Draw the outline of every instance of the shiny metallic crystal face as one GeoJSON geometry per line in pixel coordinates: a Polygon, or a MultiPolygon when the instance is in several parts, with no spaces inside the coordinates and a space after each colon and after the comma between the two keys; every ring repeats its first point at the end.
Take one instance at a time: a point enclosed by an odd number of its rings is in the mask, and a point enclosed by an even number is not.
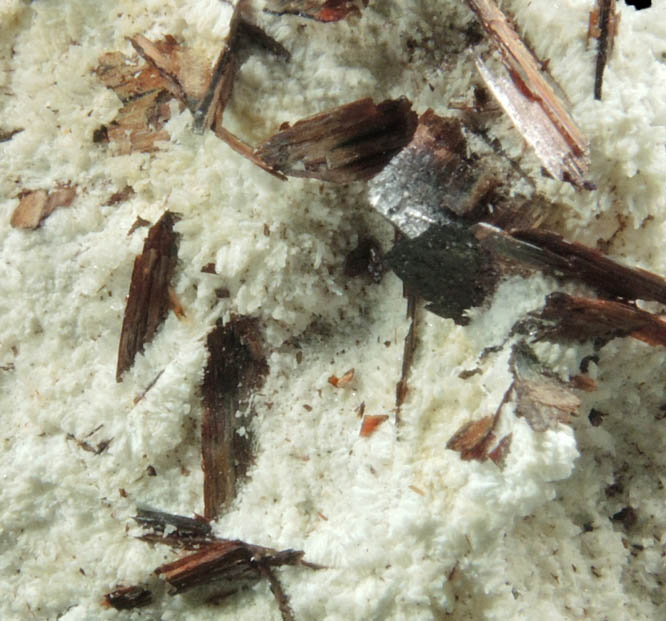
{"type": "Polygon", "coordinates": [[[435,156],[427,151],[405,148],[376,176],[369,183],[368,195],[371,205],[395,225],[407,238],[414,238],[426,232],[429,227],[434,224],[445,225],[452,220],[442,209],[442,205],[446,204],[449,192],[447,185],[439,182],[440,172],[435,165],[435,156]]]}
{"type": "Polygon", "coordinates": [[[442,117],[429,110],[419,117],[418,125],[410,143],[388,163],[380,173],[370,180],[368,194],[371,205],[386,217],[407,237],[413,238],[423,233],[432,225],[446,226],[459,219],[478,219],[474,216],[480,208],[486,209],[490,196],[499,184],[498,171],[501,167],[500,158],[471,152],[467,139],[467,129],[459,119],[451,117],[442,117]]]}

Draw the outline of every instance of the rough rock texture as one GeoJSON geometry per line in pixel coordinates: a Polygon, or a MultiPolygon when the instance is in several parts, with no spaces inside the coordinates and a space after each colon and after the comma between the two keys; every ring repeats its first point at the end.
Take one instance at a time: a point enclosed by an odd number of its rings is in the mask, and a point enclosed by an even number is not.
{"type": "MultiPolygon", "coordinates": [[[[398,430],[392,413],[406,330],[401,282],[391,273],[378,283],[345,275],[345,257],[369,234],[387,251],[393,241],[393,228],[370,207],[364,183],[335,187],[312,179],[279,181],[232,151],[212,133],[193,134],[191,113],[172,102],[156,152],[120,154],[93,134],[116,117],[123,104],[93,73],[102,53],[135,53],[126,38],[139,33],[157,41],[169,33],[213,64],[226,34],[232,8],[216,0],[121,2],[7,0],[0,7],[0,312],[0,473],[0,618],[118,619],[118,612],[100,607],[104,593],[149,580],[154,603],[122,615],[128,619],[279,619],[279,612],[265,584],[210,607],[197,594],[169,597],[148,573],[177,555],[134,538],[137,504],[183,515],[203,512],[200,433],[205,337],[219,319],[250,315],[262,324],[269,372],[253,399],[254,462],[236,500],[213,526],[214,534],[276,549],[294,548],[328,569],[302,573],[287,567],[280,576],[296,619],[484,619],[656,619],[666,617],[663,556],[666,538],[664,349],[618,338],[594,353],[591,343],[573,347],[539,344],[533,350],[563,381],[578,373],[582,359],[599,389],[578,395],[582,403],[570,426],[535,432],[508,401],[495,434],[513,437],[501,471],[492,461],[465,461],[445,444],[465,424],[493,414],[512,381],[507,338],[515,322],[540,306],[556,284],[543,277],[503,281],[487,304],[470,312],[467,327],[423,311],[415,328],[417,344],[398,430]],[[154,223],[166,208],[179,214],[179,266],[171,286],[185,313],[181,320],[172,312],[120,383],[115,382],[116,353],[133,261],[141,251],[145,228],[126,235],[139,216],[154,223]],[[10,221],[23,188],[77,187],[76,201],[54,212],[34,230],[12,228],[10,221]],[[361,402],[366,416],[390,415],[369,437],[359,436],[361,402]],[[354,380],[336,389],[327,378],[354,368],[354,380]],[[120,201],[108,200],[129,185],[135,191],[120,201]],[[603,413],[600,426],[590,423],[590,409],[603,413]],[[81,448],[111,441],[99,454],[81,448]]],[[[658,2],[640,13],[620,2],[621,26],[604,75],[603,101],[593,99],[595,46],[584,47],[591,1],[575,0],[553,3],[513,0],[502,3],[571,100],[572,113],[592,142],[590,178],[599,189],[584,193],[541,174],[540,164],[499,111],[487,110],[480,122],[489,137],[473,147],[490,154],[495,137],[543,195],[561,206],[547,224],[569,239],[602,248],[611,256],[662,274],[666,271],[665,111],[666,6],[658,2]]],[[[363,97],[379,101],[407,96],[416,110],[449,115],[448,102],[472,101],[472,88],[481,83],[467,48],[483,36],[465,3],[440,0],[385,0],[333,24],[267,14],[253,1],[254,19],[291,51],[291,62],[255,53],[242,62],[224,116],[225,127],[253,145],[302,118],[363,97]]],[[[510,182],[524,194],[531,184],[517,174],[510,182]]]]}

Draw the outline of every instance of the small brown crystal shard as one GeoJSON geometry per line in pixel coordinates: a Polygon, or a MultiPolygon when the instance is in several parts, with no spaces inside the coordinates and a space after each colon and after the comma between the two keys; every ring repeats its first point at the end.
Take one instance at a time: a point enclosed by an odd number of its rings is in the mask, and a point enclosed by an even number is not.
{"type": "Polygon", "coordinates": [[[388,415],[364,415],[361,425],[361,427],[359,435],[362,437],[368,437],[372,435],[381,424],[388,420],[388,415]]]}
{"type": "Polygon", "coordinates": [[[238,51],[240,43],[246,42],[253,43],[285,59],[289,59],[289,52],[278,42],[257,26],[246,21],[243,15],[248,0],[238,0],[235,5],[223,46],[211,70],[205,60],[195,57],[191,51],[179,45],[172,36],[167,35],[163,41],[154,42],[139,34],[129,40],[140,55],[159,72],[170,92],[185,106],[191,110],[193,117],[193,131],[199,134],[210,128],[220,128],[225,107],[231,94],[235,77],[239,62],[238,51]]]}
{"type": "Polygon", "coordinates": [[[581,402],[553,372],[540,364],[534,353],[527,344],[521,341],[514,346],[510,364],[514,379],[514,390],[516,397],[516,403],[515,412],[517,416],[523,416],[535,431],[543,431],[556,428],[559,423],[568,423],[571,415],[575,414],[581,402]]]}
{"type": "Polygon", "coordinates": [[[538,229],[505,231],[482,222],[474,227],[475,235],[481,242],[482,246],[515,261],[551,271],[557,276],[579,280],[610,296],[620,299],[631,300],[641,299],[655,301],[666,304],[666,280],[655,274],[639,268],[628,267],[596,250],[575,242],[569,242],[556,233],[538,229]]]}
{"type": "Polygon", "coordinates": [[[140,228],[150,226],[151,222],[145,219],[138,215],[136,219],[132,224],[127,233],[128,238],[133,233],[140,228]]]}
{"type": "Polygon", "coordinates": [[[136,395],[133,399],[133,404],[136,405],[145,398],[147,394],[155,385],[164,372],[165,369],[163,369],[157,373],[157,374],[140,393],[136,395]]]}
{"type": "Polygon", "coordinates": [[[246,21],[241,15],[247,0],[239,0],[235,6],[227,36],[212,70],[204,66],[185,51],[181,53],[178,47],[169,50],[139,35],[132,40],[132,44],[142,56],[160,72],[174,96],[178,97],[183,105],[189,108],[193,115],[193,132],[202,133],[207,129],[212,129],[218,138],[224,141],[235,151],[269,173],[283,180],[285,176],[275,171],[254,153],[253,148],[231,132],[223,128],[222,121],[225,107],[231,95],[238,66],[238,48],[241,41],[254,43],[287,60],[290,56],[288,51],[278,42],[267,34],[260,28],[246,21]]]}
{"type": "Polygon", "coordinates": [[[98,65],[95,70],[95,74],[106,87],[112,89],[123,102],[128,102],[148,92],[165,88],[165,81],[153,67],[139,65],[136,58],[130,58],[119,52],[109,52],[99,56],[98,65]]]}
{"type": "Polygon", "coordinates": [[[474,460],[483,462],[490,458],[499,468],[503,468],[506,457],[511,449],[512,433],[502,437],[497,443],[495,432],[503,408],[510,398],[514,390],[514,382],[506,390],[493,416],[486,416],[481,419],[464,424],[448,441],[446,448],[460,452],[461,460],[474,460]]]}
{"type": "Polygon", "coordinates": [[[237,417],[237,412],[245,410],[248,405],[252,390],[260,386],[268,369],[265,358],[261,350],[259,330],[256,320],[246,317],[233,319],[225,325],[219,325],[208,335],[207,346],[209,357],[205,370],[202,388],[203,403],[202,424],[202,466],[204,474],[204,517],[209,520],[215,519],[223,506],[235,497],[237,479],[244,474],[251,458],[246,419],[237,417]],[[242,436],[238,434],[242,425],[244,432],[242,436]]]}
{"type": "Polygon", "coordinates": [[[544,77],[543,65],[526,46],[505,16],[492,0],[468,0],[468,4],[477,15],[483,27],[500,52],[507,74],[496,77],[481,59],[477,58],[477,67],[486,84],[525,139],[533,148],[547,170],[553,177],[572,183],[576,188],[591,187],[584,178],[589,166],[589,143],[566,110],[564,104],[544,77]]]}
{"type": "Polygon", "coordinates": [[[261,578],[260,566],[272,567],[302,564],[303,552],[291,549],[280,551],[235,540],[216,540],[200,550],[173,562],[162,565],[155,570],[172,588],[172,593],[180,593],[195,587],[218,581],[239,582],[261,578]]]}
{"type": "Polygon", "coordinates": [[[530,197],[516,196],[507,196],[499,194],[490,197],[492,210],[481,216],[479,220],[507,231],[526,230],[532,230],[540,227],[544,221],[561,212],[561,206],[548,200],[544,196],[536,194],[530,197]]]}
{"type": "Polygon", "coordinates": [[[536,336],[547,340],[580,341],[594,340],[606,342],[616,337],[630,336],[653,346],[666,346],[666,322],[660,317],[629,304],[615,301],[571,296],[561,292],[555,292],[546,297],[546,304],[542,311],[536,316],[537,322],[536,336]]]}
{"type": "Polygon", "coordinates": [[[153,543],[160,543],[189,550],[194,550],[210,544],[214,539],[210,525],[204,518],[200,517],[191,518],[148,509],[139,509],[138,514],[133,519],[147,531],[139,537],[141,540],[153,543]]]}
{"type": "Polygon", "coordinates": [[[475,375],[480,374],[482,373],[482,369],[478,367],[477,367],[473,369],[467,369],[462,371],[457,375],[461,379],[466,380],[475,375]]]}
{"type": "MultiPolygon", "coordinates": [[[[135,151],[150,152],[157,150],[156,141],[167,141],[169,137],[168,132],[162,128],[170,116],[169,101],[181,91],[155,67],[148,65],[141,67],[133,60],[118,52],[111,52],[101,56],[96,71],[97,75],[106,86],[114,90],[124,104],[113,121],[104,130],[108,139],[116,143],[120,154],[127,154],[135,151]]],[[[166,56],[174,55],[178,45],[172,37],[168,36],[164,40],[153,43],[144,40],[166,56]]]]}
{"type": "Polygon", "coordinates": [[[491,415],[478,420],[467,423],[460,428],[450,439],[447,443],[446,448],[460,452],[461,459],[466,460],[474,460],[483,461],[488,458],[488,453],[489,445],[493,443],[495,438],[492,432],[496,422],[496,417],[491,415]]]}
{"type": "Polygon", "coordinates": [[[496,446],[488,454],[488,458],[499,467],[503,468],[507,456],[511,448],[512,434],[510,433],[502,438],[496,446]]]}
{"type": "Polygon", "coordinates": [[[152,340],[158,328],[164,320],[169,308],[169,285],[177,260],[177,234],[172,230],[179,217],[175,214],[166,211],[160,219],[149,231],[145,241],[142,254],[137,256],[135,260],[120,338],[116,376],[116,381],[121,381],[123,373],[132,366],[137,353],[143,351],[144,345],[152,340]]]}
{"type": "Polygon", "coordinates": [[[67,206],[71,205],[76,195],[76,187],[67,187],[59,188],[50,192],[47,201],[47,209],[50,213],[58,207],[67,206]]]}
{"type": "Polygon", "coordinates": [[[179,320],[184,320],[187,316],[185,312],[184,308],[180,299],[173,288],[169,287],[168,291],[170,306],[170,308],[174,313],[179,320]]]}
{"type": "Polygon", "coordinates": [[[278,41],[269,35],[261,28],[247,21],[242,15],[238,27],[238,35],[244,43],[250,44],[263,49],[271,53],[278,58],[284,61],[289,61],[291,57],[290,52],[278,41]]]}
{"type": "Polygon", "coordinates": [[[569,386],[574,389],[579,390],[586,392],[593,392],[597,390],[597,384],[595,380],[585,375],[577,374],[569,377],[569,386]]]}
{"type": "Polygon", "coordinates": [[[269,566],[260,563],[259,569],[262,576],[268,580],[270,589],[278,605],[283,621],[294,621],[294,616],[290,604],[289,599],[278,578],[269,566]]]}
{"type": "Polygon", "coordinates": [[[124,106],[113,121],[107,128],[109,139],[118,145],[118,153],[124,155],[137,151],[145,153],[153,152],[158,150],[157,141],[169,141],[169,133],[162,127],[170,118],[170,111],[168,102],[171,97],[165,90],[150,92],[124,106]]]}
{"type": "Polygon", "coordinates": [[[135,151],[150,152],[157,150],[156,141],[168,141],[169,136],[163,126],[171,117],[169,102],[175,98],[184,106],[191,107],[202,97],[209,79],[210,71],[204,60],[199,58],[169,35],[160,40],[152,41],[138,33],[129,40],[137,52],[148,64],[142,65],[118,52],[106,53],[100,57],[96,73],[105,85],[114,90],[124,104],[113,122],[105,128],[106,139],[116,142],[119,154],[127,154],[135,151]]]}
{"type": "Polygon", "coordinates": [[[193,132],[202,133],[206,130],[211,128],[215,122],[221,123],[224,109],[232,91],[234,79],[238,65],[237,51],[238,29],[241,19],[241,13],[248,0],[238,0],[234,8],[229,27],[229,31],[221,51],[218,56],[205,92],[199,100],[193,110],[193,132]]]}
{"type": "Polygon", "coordinates": [[[265,11],[276,15],[294,15],[311,19],[322,22],[334,22],[342,20],[351,14],[359,14],[362,8],[368,5],[368,0],[271,0],[268,5],[265,11]]]}
{"type": "Polygon", "coordinates": [[[342,388],[346,386],[353,380],[355,372],[353,368],[346,372],[340,377],[333,375],[328,378],[328,382],[333,386],[338,388],[342,388]]]}
{"type": "Polygon", "coordinates": [[[187,108],[194,109],[204,97],[211,79],[210,59],[197,54],[190,48],[180,43],[172,35],[166,35],[163,40],[152,41],[139,33],[130,39],[131,44],[137,52],[148,64],[148,70],[156,70],[164,81],[164,87],[187,108]]]}
{"type": "Polygon", "coordinates": [[[416,126],[417,118],[408,99],[388,100],[376,105],[367,97],[300,121],[283,129],[261,144],[254,153],[271,167],[289,176],[306,177],[341,183],[349,183],[356,180],[367,180],[380,171],[397,152],[410,142],[416,126]]]}
{"type": "Polygon", "coordinates": [[[152,602],[152,594],[149,590],[139,586],[128,586],[124,587],[120,587],[113,591],[105,595],[102,604],[105,607],[111,607],[117,610],[128,610],[148,605],[152,602]]]}
{"type": "Polygon", "coordinates": [[[96,447],[87,442],[88,441],[77,439],[73,434],[69,433],[66,436],[68,440],[72,440],[82,449],[95,455],[99,455],[105,451],[111,443],[111,439],[103,440],[98,443],[96,447]]]}
{"type": "Polygon", "coordinates": [[[48,192],[44,190],[24,191],[19,194],[19,203],[12,214],[10,223],[13,228],[30,229],[34,229],[38,228],[43,220],[53,213],[57,208],[71,205],[76,195],[76,187],[65,186],[48,192]]]}
{"type": "Polygon", "coordinates": [[[255,154],[252,148],[222,126],[222,118],[226,104],[231,94],[239,62],[238,49],[242,43],[254,44],[284,59],[289,59],[289,52],[277,41],[257,26],[248,22],[242,14],[247,0],[239,0],[235,5],[228,33],[214,66],[210,68],[208,59],[200,58],[170,35],[161,40],[153,41],[138,33],[129,40],[137,52],[148,64],[140,68],[135,59],[130,59],[116,51],[102,55],[96,73],[106,86],[113,89],[125,104],[112,123],[97,130],[93,138],[95,142],[115,141],[120,155],[135,151],[150,152],[157,150],[156,142],[169,140],[169,135],[163,127],[170,117],[170,101],[174,98],[180,102],[181,108],[188,108],[193,114],[193,131],[200,133],[209,128],[233,149],[263,169],[281,179],[285,178],[255,154]]]}
{"type": "Polygon", "coordinates": [[[505,435],[497,443],[494,431],[498,424],[502,408],[509,399],[514,387],[512,384],[504,395],[494,415],[486,416],[481,419],[464,424],[448,441],[446,448],[459,452],[462,460],[474,460],[483,462],[489,459],[502,469],[511,446],[512,434],[505,435]]]}
{"type": "Polygon", "coordinates": [[[236,540],[216,540],[201,550],[178,560],[159,567],[154,571],[170,585],[172,594],[180,593],[195,587],[219,582],[225,586],[224,594],[232,594],[249,582],[265,578],[269,581],[269,585],[279,607],[283,621],[294,621],[288,598],[279,581],[273,572],[273,568],[284,565],[302,565],[316,570],[321,567],[302,561],[303,552],[289,549],[280,551],[250,544],[236,540]]]}
{"type": "Polygon", "coordinates": [[[25,128],[19,128],[10,130],[6,130],[0,127],[0,143],[9,141],[17,134],[21,133],[25,128]]]}
{"type": "Polygon", "coordinates": [[[618,30],[620,16],[616,11],[616,4],[615,0],[597,0],[595,8],[590,12],[588,30],[588,41],[590,37],[598,39],[597,55],[595,72],[594,93],[595,99],[600,100],[602,93],[603,76],[606,64],[609,56],[612,52],[614,40],[618,30]]]}
{"type": "Polygon", "coordinates": [[[630,530],[637,524],[638,520],[638,515],[636,509],[630,506],[627,506],[622,509],[613,515],[609,518],[614,522],[622,524],[625,530],[630,530]]]}
{"type": "Polygon", "coordinates": [[[104,204],[106,206],[112,206],[118,204],[127,200],[135,194],[134,190],[131,186],[127,185],[122,189],[112,194],[109,198],[104,204]]]}
{"type": "Polygon", "coordinates": [[[231,132],[225,129],[220,123],[216,123],[213,130],[217,137],[226,143],[232,149],[247,159],[273,176],[285,182],[288,178],[282,173],[275,170],[258,156],[255,152],[253,148],[241,139],[231,132]]]}
{"type": "Polygon", "coordinates": [[[177,42],[173,36],[167,35],[163,40],[154,42],[139,34],[131,38],[130,42],[139,55],[155,67],[161,77],[165,80],[168,87],[176,96],[182,100],[186,100],[187,96],[178,76],[179,68],[175,53],[179,46],[177,42]]]}
{"type": "Polygon", "coordinates": [[[252,43],[286,60],[290,58],[289,52],[277,41],[270,36],[259,27],[247,21],[243,15],[247,5],[247,0],[238,0],[234,8],[229,27],[229,31],[213,68],[205,90],[192,107],[193,117],[193,132],[202,133],[207,129],[213,128],[216,132],[222,128],[222,119],[226,105],[231,95],[235,78],[239,64],[238,49],[242,43],[252,43]]]}
{"type": "Polygon", "coordinates": [[[511,234],[517,239],[542,248],[549,253],[560,256],[560,261],[551,266],[557,270],[567,271],[571,277],[578,273],[581,280],[615,297],[634,300],[636,299],[651,300],[666,304],[666,280],[660,276],[639,268],[630,267],[608,257],[599,251],[574,242],[569,242],[557,234],[541,230],[515,231],[511,234]]]}
{"type": "Polygon", "coordinates": [[[237,152],[268,172],[284,180],[284,175],[277,173],[259,157],[255,155],[252,148],[221,125],[226,105],[231,95],[236,74],[239,65],[238,48],[242,42],[253,43],[285,59],[289,59],[289,53],[281,44],[255,25],[248,22],[242,15],[248,0],[239,0],[235,6],[223,46],[212,69],[204,65],[187,51],[180,48],[171,36],[164,42],[152,42],[142,35],[135,36],[131,41],[137,52],[159,72],[172,94],[180,100],[182,104],[191,110],[193,117],[193,131],[200,134],[211,128],[217,136],[237,152]]]}
{"type": "Polygon", "coordinates": [[[403,348],[403,353],[400,377],[396,385],[396,396],[395,400],[396,418],[396,425],[399,425],[401,421],[400,415],[402,405],[406,399],[409,388],[407,379],[411,369],[417,344],[416,334],[417,304],[417,300],[415,295],[406,294],[403,288],[403,293],[407,300],[407,318],[410,322],[409,327],[404,339],[403,348]]]}
{"type": "Polygon", "coordinates": [[[170,586],[172,595],[200,586],[222,583],[224,591],[209,599],[216,602],[246,586],[250,582],[266,578],[278,604],[283,620],[288,621],[293,619],[288,598],[272,569],[284,565],[297,565],[316,570],[323,566],[303,561],[303,551],[289,549],[280,551],[235,540],[214,538],[208,521],[198,516],[191,518],[150,510],[140,510],[135,519],[148,532],[139,538],[152,543],[162,543],[176,547],[196,551],[184,557],[156,568],[155,573],[163,578],[170,586]]]}

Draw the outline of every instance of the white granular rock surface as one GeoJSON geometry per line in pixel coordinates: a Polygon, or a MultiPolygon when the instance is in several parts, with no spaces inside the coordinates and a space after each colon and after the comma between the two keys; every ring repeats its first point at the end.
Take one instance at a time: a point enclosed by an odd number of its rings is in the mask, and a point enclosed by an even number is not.
{"type": "MultiPolygon", "coordinates": [[[[359,438],[358,405],[370,414],[392,413],[407,324],[401,283],[390,273],[379,284],[343,275],[344,258],[363,234],[373,234],[388,250],[393,229],[370,209],[363,184],[336,187],[309,180],[278,181],[239,156],[211,134],[193,135],[190,114],[173,108],[168,141],[154,154],[114,155],[113,148],[92,143],[93,130],[115,118],[121,102],[93,73],[101,53],[133,53],[126,36],[171,34],[213,58],[227,29],[230,7],[214,1],[66,2],[3,0],[0,8],[0,129],[25,128],[0,147],[0,619],[280,619],[280,613],[265,582],[212,607],[195,594],[171,596],[158,590],[153,605],[126,613],[103,609],[99,601],[119,584],[158,583],[150,572],[177,553],[136,540],[131,518],[140,505],[186,515],[203,512],[200,460],[200,385],[206,360],[205,337],[217,320],[234,314],[258,317],[266,335],[270,374],[254,398],[255,463],[233,506],[214,525],[217,535],[277,548],[297,548],[325,570],[278,569],[297,619],[666,619],[666,492],[664,351],[629,339],[613,340],[588,365],[599,388],[580,395],[583,403],[572,425],[537,434],[506,405],[501,425],[514,436],[505,467],[465,460],[444,446],[460,425],[493,413],[511,382],[507,349],[480,359],[483,348],[502,344],[516,320],[541,304],[556,283],[541,277],[508,280],[465,328],[420,310],[416,353],[399,431],[392,417],[369,438],[359,438]],[[126,235],[137,215],[154,222],[166,208],[181,214],[179,260],[173,285],[185,309],[185,320],[170,316],[120,384],[115,381],[116,352],[134,256],[141,251],[145,229],[126,235]],[[13,230],[9,223],[20,192],[69,182],[79,189],[73,205],[56,210],[36,231],[13,230]],[[354,382],[336,390],[326,378],[355,368],[354,382]],[[130,184],[136,193],[125,202],[105,207],[110,195],[130,184]],[[635,510],[636,524],[610,519],[627,506],[635,510]],[[99,455],[84,451],[71,436],[95,446],[111,441],[99,455]],[[140,403],[133,401],[162,370],[162,375],[140,403]],[[589,424],[590,409],[603,413],[601,426],[589,424]],[[459,373],[479,366],[481,372],[461,380],[459,373]],[[200,272],[213,261],[218,274],[200,272]]],[[[515,1],[503,3],[571,100],[573,114],[592,141],[590,174],[598,190],[576,194],[570,187],[546,178],[507,120],[497,113],[491,130],[559,209],[551,224],[570,239],[603,246],[610,255],[666,275],[666,6],[660,1],[641,13],[618,2],[623,19],[605,77],[603,102],[592,99],[596,43],[585,46],[590,1],[515,1]]],[[[431,0],[376,0],[358,17],[334,25],[264,14],[256,1],[256,20],[293,52],[289,63],[254,52],[241,67],[224,121],[229,128],[255,144],[282,124],[360,97],[409,97],[416,110],[449,114],[448,102],[468,99],[477,79],[468,47],[477,26],[465,3],[431,0]]],[[[592,345],[570,348],[540,345],[537,354],[563,377],[575,374],[592,345]]]]}

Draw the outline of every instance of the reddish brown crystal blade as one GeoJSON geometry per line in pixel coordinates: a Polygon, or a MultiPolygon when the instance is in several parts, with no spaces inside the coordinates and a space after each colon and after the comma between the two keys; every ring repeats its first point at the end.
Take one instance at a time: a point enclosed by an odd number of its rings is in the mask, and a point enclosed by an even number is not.
{"type": "Polygon", "coordinates": [[[477,66],[485,82],[523,136],[530,143],[545,166],[554,177],[570,182],[578,188],[590,186],[584,178],[589,165],[588,161],[589,142],[567,111],[562,101],[545,78],[539,61],[527,47],[503,13],[492,0],[468,0],[468,4],[474,10],[487,33],[500,52],[508,74],[504,76],[495,76],[482,60],[477,59],[477,66]]]}
{"type": "Polygon", "coordinates": [[[121,381],[124,372],[132,366],[137,353],[142,351],[145,344],[150,342],[165,318],[169,308],[169,285],[177,260],[177,234],[172,230],[179,217],[167,210],[160,219],[149,231],[145,241],[142,254],[136,257],[129,290],[120,338],[116,375],[116,380],[121,381]]]}
{"type": "Polygon", "coordinates": [[[381,170],[396,153],[410,141],[416,127],[417,118],[408,99],[388,100],[376,105],[371,99],[365,98],[302,120],[280,131],[261,144],[254,153],[271,167],[289,176],[307,177],[340,183],[349,183],[356,180],[367,180],[381,170]]]}
{"type": "Polygon", "coordinates": [[[202,387],[203,406],[202,421],[202,464],[204,475],[204,517],[209,520],[215,519],[223,506],[235,497],[237,479],[246,469],[250,460],[250,443],[236,432],[242,423],[247,428],[247,422],[237,417],[237,412],[247,406],[252,390],[260,386],[267,371],[266,361],[261,352],[257,322],[250,318],[237,318],[226,324],[217,326],[208,336],[207,345],[209,356],[202,387]]]}

